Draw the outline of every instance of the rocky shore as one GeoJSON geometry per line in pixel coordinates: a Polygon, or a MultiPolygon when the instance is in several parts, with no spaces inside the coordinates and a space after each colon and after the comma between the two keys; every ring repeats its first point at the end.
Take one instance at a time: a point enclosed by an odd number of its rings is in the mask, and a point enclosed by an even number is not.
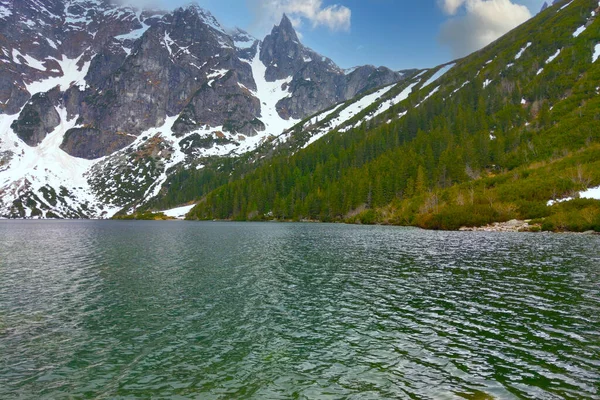
{"type": "MultiPolygon", "coordinates": [[[[505,222],[499,222],[480,227],[461,227],[458,231],[487,232],[541,232],[542,230],[541,225],[537,223],[531,223],[531,220],[512,220],[505,222]]],[[[600,232],[590,231],[584,232],[563,232],[566,233],[573,233],[587,235],[600,235],[600,232]]]]}
{"type": "Polygon", "coordinates": [[[495,232],[537,232],[541,231],[541,224],[531,224],[531,220],[511,220],[506,222],[499,222],[484,226],[480,227],[462,227],[458,230],[463,231],[472,231],[495,232]]]}

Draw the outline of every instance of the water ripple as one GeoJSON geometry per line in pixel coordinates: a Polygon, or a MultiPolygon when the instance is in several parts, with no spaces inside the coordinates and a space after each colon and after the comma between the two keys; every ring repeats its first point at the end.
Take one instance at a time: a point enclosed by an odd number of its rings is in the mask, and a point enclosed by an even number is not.
{"type": "Polygon", "coordinates": [[[0,398],[140,398],[365,399],[514,399],[600,399],[600,239],[585,236],[430,232],[413,229],[335,225],[65,221],[61,222],[6,221],[0,224],[0,398]]]}

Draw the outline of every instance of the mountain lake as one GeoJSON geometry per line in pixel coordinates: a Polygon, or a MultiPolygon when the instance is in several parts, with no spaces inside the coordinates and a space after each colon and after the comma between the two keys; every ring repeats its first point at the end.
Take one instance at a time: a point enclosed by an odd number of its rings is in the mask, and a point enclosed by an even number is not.
{"type": "Polygon", "coordinates": [[[545,234],[427,231],[409,228],[328,224],[118,221],[0,221],[0,399],[75,398],[122,399],[138,398],[213,399],[600,399],[600,236],[545,234]]]}

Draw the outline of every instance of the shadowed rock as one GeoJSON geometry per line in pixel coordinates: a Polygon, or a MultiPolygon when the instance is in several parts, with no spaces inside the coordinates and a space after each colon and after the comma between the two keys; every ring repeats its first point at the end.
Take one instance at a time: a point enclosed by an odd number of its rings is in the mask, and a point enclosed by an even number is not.
{"type": "Polygon", "coordinates": [[[47,93],[40,93],[33,96],[23,109],[18,118],[11,126],[16,135],[30,146],[36,146],[42,142],[46,136],[54,130],[60,123],[60,117],[55,107],[55,103],[60,94],[57,88],[47,93]]]}

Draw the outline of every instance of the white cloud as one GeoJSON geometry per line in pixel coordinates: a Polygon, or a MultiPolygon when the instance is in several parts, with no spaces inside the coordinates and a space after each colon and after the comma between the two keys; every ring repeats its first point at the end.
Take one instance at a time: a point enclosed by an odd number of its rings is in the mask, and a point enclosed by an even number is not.
{"type": "Polygon", "coordinates": [[[531,14],[528,8],[523,5],[516,4],[509,0],[439,0],[439,4],[445,12],[453,17],[444,23],[441,29],[440,38],[441,43],[450,47],[454,57],[461,57],[480,49],[530,18],[531,14]]]}
{"type": "Polygon", "coordinates": [[[257,30],[262,34],[270,31],[273,25],[278,23],[284,13],[288,15],[295,28],[301,28],[304,23],[308,23],[312,28],[323,26],[333,31],[349,31],[351,24],[351,10],[347,7],[337,4],[324,6],[322,0],[249,0],[250,8],[255,12],[255,30],[257,30]]]}
{"type": "Polygon", "coordinates": [[[445,12],[451,15],[454,15],[460,7],[464,4],[466,0],[441,0],[440,3],[445,12]]]}

